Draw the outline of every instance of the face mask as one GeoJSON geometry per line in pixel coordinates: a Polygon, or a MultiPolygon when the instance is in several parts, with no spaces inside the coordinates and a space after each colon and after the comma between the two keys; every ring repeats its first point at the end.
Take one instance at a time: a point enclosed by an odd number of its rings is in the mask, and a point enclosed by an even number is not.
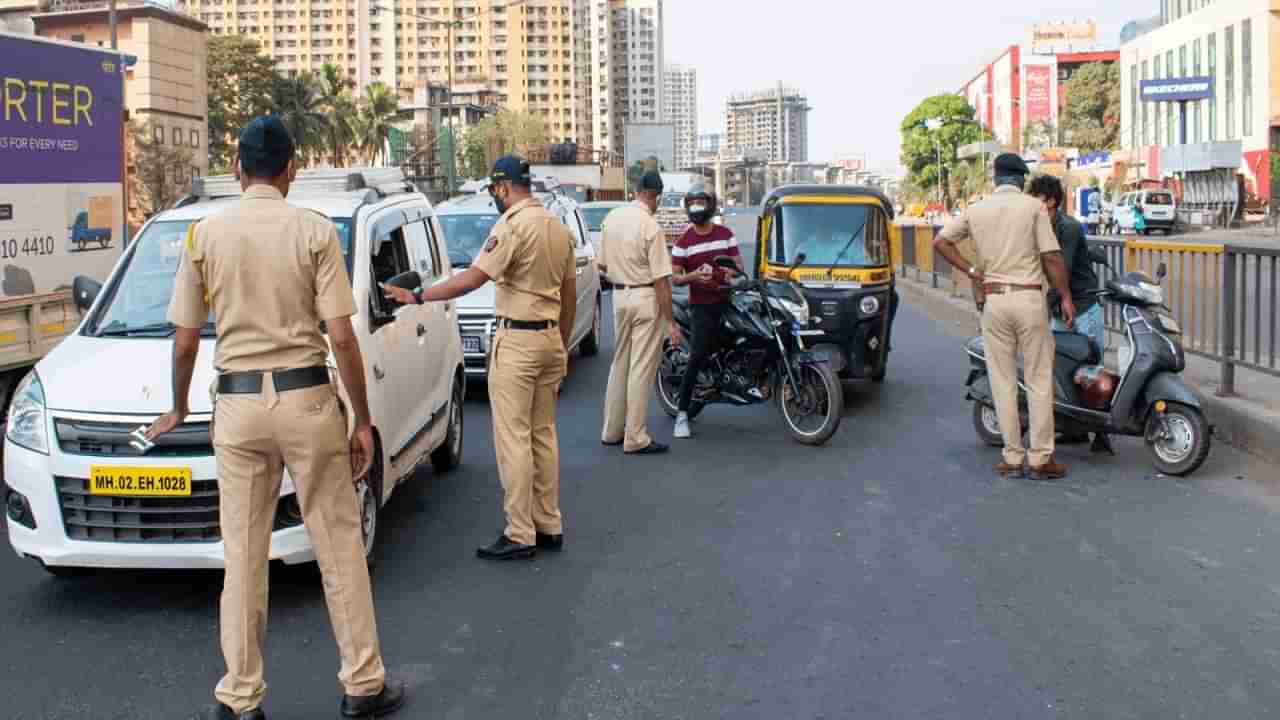
{"type": "Polygon", "coordinates": [[[687,206],[687,213],[691,223],[698,225],[703,225],[710,221],[711,217],[711,212],[708,204],[702,201],[696,201],[687,206]]]}

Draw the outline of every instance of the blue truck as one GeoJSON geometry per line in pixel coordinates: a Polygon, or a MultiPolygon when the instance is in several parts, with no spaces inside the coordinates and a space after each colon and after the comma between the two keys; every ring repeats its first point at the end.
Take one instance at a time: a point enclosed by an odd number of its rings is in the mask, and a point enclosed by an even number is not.
{"type": "Polygon", "coordinates": [[[74,223],[70,228],[70,249],[78,251],[85,251],[91,243],[96,243],[101,249],[109,247],[112,237],[112,229],[108,227],[89,227],[89,215],[87,211],[81,210],[76,214],[74,223]]]}

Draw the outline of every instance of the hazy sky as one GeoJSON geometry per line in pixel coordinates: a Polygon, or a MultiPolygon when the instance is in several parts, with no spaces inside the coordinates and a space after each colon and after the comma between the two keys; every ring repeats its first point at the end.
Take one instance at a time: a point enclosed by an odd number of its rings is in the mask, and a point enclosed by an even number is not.
{"type": "Polygon", "coordinates": [[[1029,42],[1031,26],[1037,22],[1095,19],[1101,43],[1117,48],[1119,31],[1126,22],[1159,14],[1159,0],[1044,0],[698,0],[667,0],[665,4],[667,63],[694,65],[698,69],[699,133],[723,131],[724,99],[734,92],[774,86],[780,81],[807,91],[810,104],[810,159],[824,162],[843,152],[866,153],[871,168],[888,170],[898,166],[899,122],[921,99],[934,94],[956,91],[1009,45],[1029,42]]]}

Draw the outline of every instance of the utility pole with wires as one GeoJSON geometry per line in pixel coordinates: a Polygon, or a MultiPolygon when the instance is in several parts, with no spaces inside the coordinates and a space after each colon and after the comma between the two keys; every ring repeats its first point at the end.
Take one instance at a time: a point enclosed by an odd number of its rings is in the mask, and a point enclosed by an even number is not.
{"type": "MultiPolygon", "coordinates": [[[[512,7],[525,4],[528,0],[510,0],[503,5],[495,5],[480,9],[465,15],[456,14],[464,8],[449,7],[451,17],[446,21],[441,21],[414,13],[402,8],[393,9],[376,2],[371,4],[371,8],[374,12],[385,11],[395,15],[402,15],[428,23],[435,29],[442,27],[447,28],[447,56],[446,60],[447,82],[447,95],[445,106],[449,152],[451,156],[445,164],[448,185],[446,197],[452,194],[457,188],[456,166],[457,142],[454,118],[454,67],[456,60],[454,53],[454,31],[464,28],[464,20],[476,19],[495,11],[507,10],[512,7]]],[[[428,99],[431,93],[428,86],[428,99]]]]}

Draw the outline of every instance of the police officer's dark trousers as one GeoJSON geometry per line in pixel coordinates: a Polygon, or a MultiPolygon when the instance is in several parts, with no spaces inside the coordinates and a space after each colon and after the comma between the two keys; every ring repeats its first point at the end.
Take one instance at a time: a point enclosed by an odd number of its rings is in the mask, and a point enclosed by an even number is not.
{"type": "Polygon", "coordinates": [[[690,304],[691,331],[689,359],[679,393],[678,410],[682,412],[688,412],[699,373],[705,368],[707,361],[719,342],[721,326],[727,305],[723,303],[690,304]]]}

